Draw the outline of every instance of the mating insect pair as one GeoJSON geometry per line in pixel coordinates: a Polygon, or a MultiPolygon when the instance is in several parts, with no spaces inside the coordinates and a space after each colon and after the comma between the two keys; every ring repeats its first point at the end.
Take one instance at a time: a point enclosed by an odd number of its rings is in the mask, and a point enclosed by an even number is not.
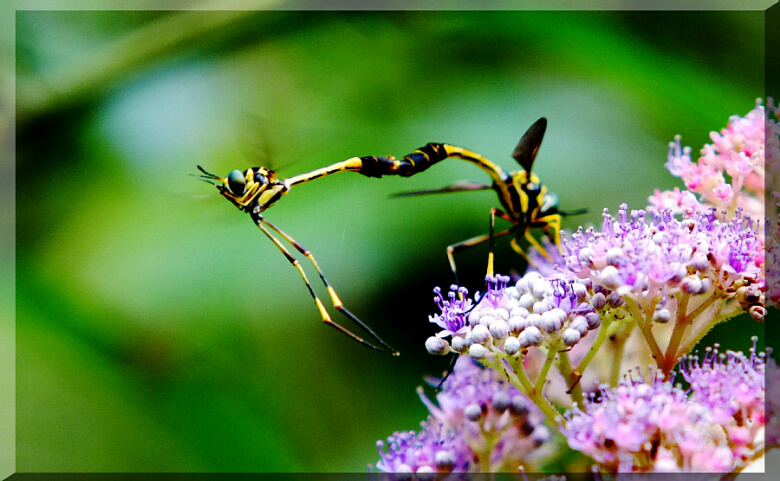
{"type": "Polygon", "coordinates": [[[262,214],[296,185],[339,172],[350,171],[377,178],[388,175],[412,176],[447,158],[459,158],[474,164],[487,173],[493,181],[490,185],[467,181],[462,181],[440,189],[403,193],[395,196],[413,196],[429,194],[493,189],[497,194],[503,209],[490,208],[490,232],[447,247],[447,254],[451,269],[457,281],[457,272],[454,257],[455,253],[486,241],[491,242],[487,273],[493,276],[493,238],[515,233],[510,245],[520,254],[525,255],[518,242],[519,236],[523,236],[545,256],[550,256],[530,233],[530,229],[538,227],[546,233],[559,249],[561,245],[560,232],[561,216],[586,211],[566,212],[558,211],[558,197],[550,193],[531,170],[546,129],[546,118],[540,118],[523,135],[512,155],[524,170],[507,173],[500,167],[477,153],[448,144],[430,143],[400,159],[378,156],[354,157],[313,171],[285,179],[278,179],[274,172],[263,167],[255,167],[245,171],[233,170],[225,177],[216,176],[197,166],[203,174],[199,178],[216,186],[220,193],[242,211],[248,212],[255,223],[298,271],[307,287],[324,322],[370,348],[394,354],[399,354],[347,309],[322,272],[313,255],[289,235],[266,219],[262,214]],[[356,323],[379,344],[372,344],[334,321],[312,287],[299,262],[273,233],[273,231],[311,262],[326,287],[334,308],[356,323]],[[495,216],[509,221],[512,225],[506,230],[495,232],[495,216]]]}

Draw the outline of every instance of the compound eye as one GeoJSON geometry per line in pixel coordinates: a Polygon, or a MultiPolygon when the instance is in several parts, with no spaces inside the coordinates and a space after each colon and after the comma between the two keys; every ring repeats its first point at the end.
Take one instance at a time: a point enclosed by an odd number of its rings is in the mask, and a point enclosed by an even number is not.
{"type": "Polygon", "coordinates": [[[233,170],[228,174],[227,179],[228,187],[230,191],[234,196],[239,197],[245,193],[246,187],[246,180],[244,175],[241,171],[237,170],[233,170]]]}

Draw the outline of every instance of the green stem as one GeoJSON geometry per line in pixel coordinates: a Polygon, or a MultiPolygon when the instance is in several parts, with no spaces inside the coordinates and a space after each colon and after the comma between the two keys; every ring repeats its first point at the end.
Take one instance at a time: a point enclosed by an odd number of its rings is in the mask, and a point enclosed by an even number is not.
{"type": "Polygon", "coordinates": [[[711,296],[704,301],[690,314],[686,315],[687,306],[690,295],[686,293],[682,297],[682,301],[678,308],[677,317],[672,335],[665,356],[665,363],[671,371],[678,358],[677,351],[686,330],[701,313],[712,305],[720,297],[720,291],[716,289],[711,296]]]}
{"type": "MultiPolygon", "coordinates": [[[[623,298],[631,313],[638,325],[650,349],[652,356],[655,360],[659,368],[663,369],[664,373],[668,376],[669,373],[666,366],[664,354],[661,351],[652,333],[651,326],[651,316],[645,318],[634,300],[629,297],[623,298]]],[[[650,305],[648,310],[651,314],[654,308],[654,305],[650,305]]]]}
{"type": "Polygon", "coordinates": [[[716,313],[711,320],[704,325],[694,334],[689,338],[677,352],[675,357],[675,361],[684,355],[689,353],[698,342],[717,324],[734,316],[742,311],[741,306],[737,303],[736,307],[723,315],[721,312],[725,306],[727,299],[723,299],[716,313]]]}
{"type": "Polygon", "coordinates": [[[526,395],[545,415],[552,426],[556,426],[559,415],[548,399],[535,390],[524,368],[521,357],[512,357],[508,359],[512,369],[500,368],[498,370],[504,372],[507,377],[513,385],[526,395]]]}
{"type": "Polygon", "coordinates": [[[618,385],[620,374],[621,361],[623,356],[624,346],[629,336],[620,333],[613,342],[614,356],[614,360],[612,364],[612,369],[610,379],[610,386],[614,387],[618,385]]]}
{"type": "Polygon", "coordinates": [[[573,400],[581,406],[583,405],[583,394],[579,382],[580,372],[575,373],[573,372],[567,351],[562,351],[558,353],[558,368],[563,376],[568,382],[569,389],[573,400]]]}
{"type": "Polygon", "coordinates": [[[549,348],[547,352],[547,356],[544,364],[539,374],[534,388],[535,392],[541,394],[544,386],[546,382],[548,373],[551,366],[557,353],[555,349],[549,348]]]}
{"type": "Polygon", "coordinates": [[[606,338],[607,338],[608,334],[609,325],[613,322],[613,318],[610,316],[603,320],[597,336],[593,344],[587,354],[580,362],[577,368],[577,372],[581,376],[600,348],[606,338]]]}

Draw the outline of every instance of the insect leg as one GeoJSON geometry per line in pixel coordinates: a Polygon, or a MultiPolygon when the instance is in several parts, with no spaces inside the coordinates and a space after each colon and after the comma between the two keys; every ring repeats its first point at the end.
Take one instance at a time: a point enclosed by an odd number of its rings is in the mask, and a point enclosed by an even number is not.
{"type": "MultiPolygon", "coordinates": [[[[447,246],[447,254],[451,269],[455,278],[457,284],[459,284],[454,256],[454,253],[458,252],[492,239],[490,234],[483,234],[453,245],[447,246]]],[[[508,234],[513,231],[514,227],[507,229],[507,230],[495,233],[492,237],[500,237],[508,234]]],[[[488,273],[492,275],[490,271],[492,264],[490,264],[488,273]]]]}
{"type": "Polygon", "coordinates": [[[551,214],[539,218],[534,221],[543,223],[542,228],[551,240],[552,239],[561,254],[563,254],[563,250],[560,233],[561,225],[561,220],[562,218],[560,214],[551,214]]]}
{"type": "MultiPolygon", "coordinates": [[[[348,318],[354,322],[385,348],[379,349],[393,353],[394,356],[399,354],[384,341],[365,324],[344,307],[343,303],[333,287],[329,283],[311,252],[296,241],[288,234],[262,216],[258,216],[258,221],[267,225],[276,232],[302,254],[310,260],[320,277],[323,283],[326,287],[334,307],[348,318]]],[[[334,326],[363,343],[370,345],[361,339],[337,324],[333,323],[334,326]]],[[[315,295],[315,301],[321,309],[321,311],[327,313],[315,295]]],[[[328,318],[322,317],[327,324],[333,322],[328,315],[328,318]]],[[[295,266],[302,272],[295,259],[295,266]]],[[[310,292],[313,292],[310,285],[307,282],[310,292]]],[[[261,226],[258,222],[258,226],[265,231],[261,226]]],[[[376,348],[372,344],[371,347],[376,348]]]]}

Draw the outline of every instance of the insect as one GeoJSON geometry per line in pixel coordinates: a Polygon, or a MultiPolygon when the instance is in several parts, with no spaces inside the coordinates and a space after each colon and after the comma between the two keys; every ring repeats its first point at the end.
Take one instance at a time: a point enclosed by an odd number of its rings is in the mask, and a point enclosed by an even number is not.
{"type": "Polygon", "coordinates": [[[411,161],[395,159],[391,157],[368,157],[355,157],[309,172],[285,179],[279,179],[273,171],[264,167],[253,167],[245,171],[233,170],[225,177],[219,177],[198,166],[201,173],[198,178],[215,186],[221,194],[240,210],[248,213],[260,230],[266,235],[297,270],[305,283],[323,321],[356,341],[373,349],[398,355],[398,352],[393,349],[366,325],[346,308],[335,290],[327,280],[311,252],[300,244],[291,236],[265,218],[262,214],[277,202],[295,186],[335,173],[349,171],[357,172],[365,176],[378,178],[384,175],[395,175],[408,176],[420,171],[411,161]],[[334,321],[313,288],[299,262],[274,234],[280,237],[311,262],[327,290],[333,307],[354,322],[374,339],[379,344],[373,344],[334,321]]]}
{"type": "Polygon", "coordinates": [[[467,191],[493,190],[497,193],[503,209],[491,208],[489,233],[477,236],[447,247],[447,254],[450,266],[457,283],[457,272],[454,254],[489,240],[490,246],[487,274],[493,276],[494,238],[514,234],[510,244],[514,250],[529,260],[518,241],[521,235],[544,256],[550,260],[550,254],[531,234],[531,228],[541,228],[558,248],[562,251],[560,231],[562,216],[586,213],[587,209],[568,212],[559,210],[559,201],[556,195],[548,192],[546,188],[532,171],[532,167],[542,141],[547,125],[546,118],[539,118],[523,135],[512,154],[523,170],[508,173],[500,167],[477,153],[448,144],[430,143],[402,158],[402,163],[416,165],[416,171],[422,171],[434,164],[450,157],[460,158],[476,165],[488,174],[492,180],[491,185],[468,181],[459,181],[444,188],[400,193],[393,196],[400,197],[467,191]],[[499,217],[513,224],[507,230],[495,232],[495,217],[499,217]]]}

